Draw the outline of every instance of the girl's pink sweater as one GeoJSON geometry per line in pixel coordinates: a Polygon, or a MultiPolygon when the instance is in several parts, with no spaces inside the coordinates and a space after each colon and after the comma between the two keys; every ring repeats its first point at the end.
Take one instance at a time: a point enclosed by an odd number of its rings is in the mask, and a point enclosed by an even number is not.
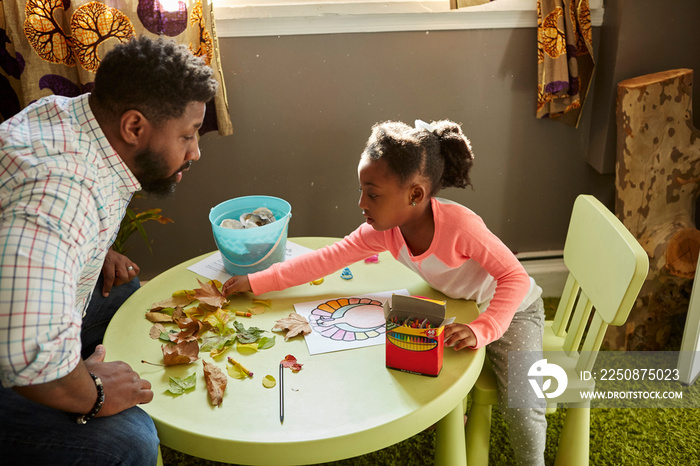
{"type": "Polygon", "coordinates": [[[418,274],[430,285],[451,298],[475,300],[480,306],[481,315],[468,325],[476,337],[478,348],[498,339],[505,332],[517,310],[526,308],[541,296],[541,288],[531,279],[515,256],[485,225],[481,218],[469,209],[448,199],[431,198],[435,227],[434,237],[428,250],[416,257],[411,254],[398,227],[380,233],[365,223],[342,240],[326,247],[274,265],[263,271],[248,275],[252,290],[256,295],[306,283],[339,270],[358,261],[387,250],[399,261],[418,274]]]}

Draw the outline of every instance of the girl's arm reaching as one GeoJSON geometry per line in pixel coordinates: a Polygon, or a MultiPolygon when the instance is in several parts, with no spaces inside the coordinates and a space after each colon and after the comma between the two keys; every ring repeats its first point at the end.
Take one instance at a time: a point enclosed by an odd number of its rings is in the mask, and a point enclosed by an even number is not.
{"type": "Polygon", "coordinates": [[[338,242],[314,251],[309,252],[285,261],[274,264],[265,270],[251,274],[246,277],[233,277],[224,284],[223,291],[224,295],[236,291],[251,291],[257,295],[272,291],[279,291],[290,287],[307,283],[330,274],[361,260],[385,250],[383,234],[375,231],[368,225],[364,224],[356,230],[338,242]]]}
{"type": "Polygon", "coordinates": [[[252,291],[249,280],[247,275],[240,276],[234,276],[225,282],[222,288],[222,293],[225,297],[235,292],[248,292],[252,291]]]}

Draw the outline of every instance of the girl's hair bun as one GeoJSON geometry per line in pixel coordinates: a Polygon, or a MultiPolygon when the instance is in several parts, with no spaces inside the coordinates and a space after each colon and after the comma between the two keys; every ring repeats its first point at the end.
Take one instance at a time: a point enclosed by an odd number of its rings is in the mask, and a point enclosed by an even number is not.
{"type": "Polygon", "coordinates": [[[440,153],[444,160],[444,168],[441,183],[441,188],[453,187],[464,188],[468,186],[472,186],[469,174],[472,167],[474,158],[470,141],[464,134],[460,125],[450,120],[440,120],[431,124],[435,127],[434,133],[440,141],[440,153]]]}

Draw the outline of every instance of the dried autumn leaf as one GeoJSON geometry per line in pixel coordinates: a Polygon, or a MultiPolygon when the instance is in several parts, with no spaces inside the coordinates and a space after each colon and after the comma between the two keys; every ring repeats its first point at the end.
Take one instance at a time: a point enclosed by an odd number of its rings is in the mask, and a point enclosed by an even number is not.
{"type": "Polygon", "coordinates": [[[261,306],[252,306],[254,307],[249,307],[247,308],[252,314],[257,315],[263,314],[265,311],[265,307],[261,306]]]}
{"type": "Polygon", "coordinates": [[[282,366],[288,368],[290,368],[294,373],[299,372],[302,368],[303,364],[298,363],[297,359],[293,356],[291,355],[287,355],[281,362],[282,366]]]}
{"type": "Polygon", "coordinates": [[[223,400],[223,396],[227,383],[227,376],[219,367],[206,361],[203,361],[204,375],[207,386],[208,393],[212,403],[215,406],[220,406],[223,400]]]}
{"type": "Polygon", "coordinates": [[[160,323],[155,323],[151,328],[149,332],[150,337],[153,339],[159,339],[162,333],[167,333],[165,327],[160,323]]]}
{"type": "Polygon", "coordinates": [[[215,311],[207,314],[202,320],[208,323],[213,327],[217,328],[221,331],[223,327],[228,321],[230,317],[229,312],[221,309],[218,309],[215,311]]]}
{"type": "Polygon", "coordinates": [[[185,340],[196,339],[209,330],[212,326],[208,323],[195,318],[185,318],[177,320],[177,323],[181,330],[177,337],[176,341],[181,341],[185,340]]]}
{"type": "Polygon", "coordinates": [[[266,299],[254,298],[252,301],[253,304],[260,305],[270,308],[271,306],[271,301],[270,299],[266,299]]]}
{"type": "Polygon", "coordinates": [[[172,316],[162,312],[146,312],[145,316],[148,321],[155,323],[169,323],[173,322],[172,316]]]}
{"type": "Polygon", "coordinates": [[[164,365],[168,366],[180,364],[188,364],[198,359],[199,347],[198,341],[194,340],[195,341],[186,341],[175,344],[167,344],[161,346],[163,354],[164,365]]]}
{"type": "Polygon", "coordinates": [[[200,288],[194,290],[195,292],[195,298],[199,300],[200,302],[220,309],[227,301],[226,297],[223,296],[214,283],[203,283],[197,280],[200,286],[200,288]]]}
{"type": "Polygon", "coordinates": [[[312,330],[306,318],[296,313],[290,313],[290,315],[286,318],[278,320],[272,330],[280,330],[287,329],[288,331],[285,337],[285,341],[301,333],[305,335],[309,334],[312,330]]]}
{"type": "Polygon", "coordinates": [[[175,293],[169,298],[152,304],[150,311],[158,311],[163,309],[168,308],[184,307],[190,304],[195,300],[194,295],[185,294],[181,294],[175,295],[175,293]]]}

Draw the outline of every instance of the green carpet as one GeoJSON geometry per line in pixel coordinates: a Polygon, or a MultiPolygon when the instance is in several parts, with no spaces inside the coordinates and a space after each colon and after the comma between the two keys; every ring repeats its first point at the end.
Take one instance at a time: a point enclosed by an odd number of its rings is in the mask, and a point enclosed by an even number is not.
{"type": "MultiPolygon", "coordinates": [[[[700,465],[700,409],[647,409],[643,408],[605,409],[591,409],[590,462],[592,466],[604,465],[627,466],[652,465],[657,466],[700,465]]],[[[423,432],[402,442],[382,450],[358,457],[325,464],[329,466],[428,466],[433,464],[435,432],[423,432]]],[[[509,444],[506,424],[494,408],[492,423],[490,454],[490,466],[513,465],[513,451],[509,444]]],[[[548,427],[545,460],[547,466],[554,464],[558,441],[565,414],[565,409],[558,409],[555,413],[547,415],[548,427]]],[[[166,447],[162,447],[164,466],[216,466],[224,464],[195,458],[166,447]]],[[[676,351],[680,349],[683,322],[679,322],[665,351],[676,351]]],[[[552,319],[558,299],[548,298],[545,302],[547,318],[552,319]]],[[[700,383],[696,383],[691,392],[696,397],[700,392],[700,383]]]]}

